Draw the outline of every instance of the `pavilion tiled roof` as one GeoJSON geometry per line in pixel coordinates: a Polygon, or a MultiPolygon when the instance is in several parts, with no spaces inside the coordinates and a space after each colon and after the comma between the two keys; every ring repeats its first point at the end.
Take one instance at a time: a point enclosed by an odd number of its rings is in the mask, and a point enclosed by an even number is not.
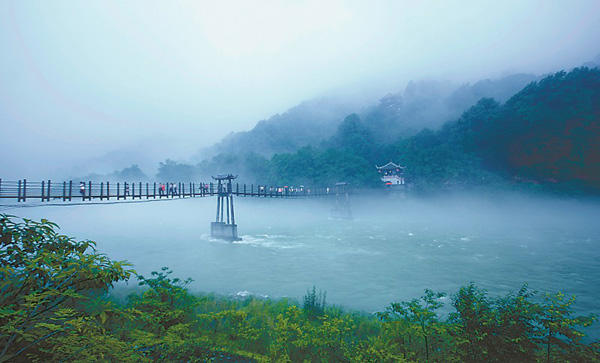
{"type": "Polygon", "coordinates": [[[379,170],[384,169],[403,169],[406,167],[401,166],[391,161],[386,164],[382,166],[377,166],[375,167],[379,170]]]}

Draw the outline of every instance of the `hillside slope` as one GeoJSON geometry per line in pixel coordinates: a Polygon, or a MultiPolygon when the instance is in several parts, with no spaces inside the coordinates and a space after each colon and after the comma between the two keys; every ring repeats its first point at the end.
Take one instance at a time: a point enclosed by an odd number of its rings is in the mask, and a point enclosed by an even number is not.
{"type": "Polygon", "coordinates": [[[446,121],[458,118],[463,111],[474,104],[482,97],[492,97],[503,102],[530,82],[536,79],[535,75],[518,74],[494,80],[487,79],[471,84],[459,85],[444,81],[428,81],[410,82],[404,90],[381,98],[378,104],[362,109],[359,103],[340,97],[320,98],[304,102],[281,114],[277,114],[266,120],[259,121],[255,127],[248,131],[231,133],[218,143],[200,153],[199,161],[222,153],[229,154],[253,153],[268,157],[276,153],[293,152],[304,146],[318,146],[333,135],[345,116],[353,112],[358,113],[372,132],[377,142],[393,142],[397,137],[412,135],[426,127],[437,129],[446,121]]]}
{"type": "Polygon", "coordinates": [[[539,77],[529,74],[515,74],[497,79],[485,79],[472,84],[468,83],[458,87],[448,82],[430,81],[410,82],[404,91],[388,95],[382,98],[379,103],[360,115],[378,142],[387,143],[395,141],[399,137],[407,137],[415,134],[424,128],[436,129],[448,121],[457,119],[465,110],[473,105],[480,99],[486,97],[495,99],[503,103],[533,80],[534,81],[539,77]]]}
{"type": "MultiPolygon", "coordinates": [[[[291,152],[278,152],[270,157],[251,152],[219,154],[194,166],[171,162],[161,163],[158,177],[167,179],[182,175],[191,178],[205,178],[216,173],[227,172],[238,174],[247,182],[321,185],[344,181],[360,186],[376,186],[381,184],[374,166],[392,160],[406,166],[406,177],[416,188],[424,190],[441,190],[485,185],[492,186],[524,185],[569,192],[600,191],[600,69],[581,67],[568,72],[559,72],[528,84],[502,104],[491,98],[481,98],[453,121],[447,122],[437,129],[425,128],[415,134],[404,136],[405,125],[393,126],[404,121],[395,110],[385,114],[368,111],[362,115],[350,114],[341,121],[332,136],[317,146],[305,146],[291,152]],[[385,125],[401,136],[382,138],[374,124],[385,125]]],[[[501,100],[508,94],[508,88],[495,88],[488,81],[450,92],[445,102],[459,98],[458,104],[494,90],[501,100]]],[[[528,78],[524,77],[514,82],[508,82],[514,85],[528,78]]],[[[382,110],[383,103],[375,107],[382,110]]]]}
{"type": "Polygon", "coordinates": [[[272,179],[290,183],[311,181],[315,183],[328,183],[344,180],[360,185],[378,184],[374,165],[393,160],[407,167],[407,178],[415,185],[424,189],[434,189],[509,183],[526,183],[573,191],[600,190],[600,70],[582,67],[569,72],[560,72],[528,85],[503,104],[489,98],[483,98],[454,121],[447,123],[437,131],[425,129],[412,136],[398,138],[391,144],[378,142],[368,123],[356,115],[347,116],[325,149],[304,149],[292,154],[275,155],[270,161],[269,168],[272,179]]]}
{"type": "Polygon", "coordinates": [[[221,153],[231,153],[235,154],[252,153],[267,156],[281,152],[292,152],[305,145],[316,145],[326,138],[335,133],[336,128],[345,115],[353,111],[356,107],[356,103],[340,98],[329,97],[306,101],[292,108],[281,114],[277,114],[266,120],[259,121],[252,130],[240,132],[232,132],[218,143],[201,153],[204,157],[217,155],[221,153]]]}

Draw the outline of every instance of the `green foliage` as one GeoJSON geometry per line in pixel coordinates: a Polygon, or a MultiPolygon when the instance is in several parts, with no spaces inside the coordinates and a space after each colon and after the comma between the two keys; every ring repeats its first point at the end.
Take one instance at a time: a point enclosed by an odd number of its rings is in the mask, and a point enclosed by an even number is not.
{"type": "Polygon", "coordinates": [[[304,297],[303,302],[303,309],[306,315],[310,318],[315,318],[323,315],[325,311],[326,303],[326,292],[319,291],[318,294],[314,285],[312,289],[308,291],[304,297]]]}
{"type": "Polygon", "coordinates": [[[436,312],[443,307],[444,294],[428,290],[418,299],[393,303],[384,311],[375,315],[352,312],[326,305],[325,295],[314,287],[306,293],[302,309],[293,301],[249,298],[239,299],[189,293],[190,281],[172,277],[172,271],[165,267],[147,277],[137,275],[140,288],[123,302],[110,299],[106,292],[113,283],[126,279],[133,273],[126,263],[113,261],[95,251],[91,241],[78,242],[56,233],[56,225],[44,220],[37,222],[1,215],[0,260],[0,361],[173,361],[306,362],[392,362],[431,361],[442,362],[596,361],[600,360],[600,351],[597,343],[584,343],[584,329],[592,324],[595,317],[573,315],[574,298],[563,294],[545,295],[541,300],[525,286],[515,293],[494,299],[473,284],[461,288],[452,298],[453,311],[445,318],[436,312]]]}
{"type": "Polygon", "coordinates": [[[588,327],[596,320],[596,316],[573,316],[573,310],[572,306],[576,300],[574,296],[568,297],[559,291],[557,294],[546,294],[544,297],[544,302],[541,306],[540,319],[540,341],[546,343],[546,357],[547,361],[555,360],[560,361],[580,360],[585,361],[586,357],[590,357],[591,350],[588,346],[581,344],[581,340],[585,335],[580,329],[580,327],[588,327]]]}
{"type": "Polygon", "coordinates": [[[577,327],[588,327],[594,320],[595,316],[574,316],[571,307],[575,297],[567,298],[560,292],[554,295],[545,295],[543,304],[532,300],[535,294],[524,285],[516,294],[510,294],[501,298],[489,299],[485,291],[471,285],[461,288],[452,301],[457,312],[451,315],[450,321],[457,325],[456,336],[461,347],[459,351],[461,360],[470,362],[491,361],[533,361],[541,359],[551,361],[551,352],[561,357],[557,361],[582,361],[598,359],[599,352],[590,345],[581,344],[581,339],[585,334],[577,327]]]}
{"type": "Polygon", "coordinates": [[[510,294],[503,298],[492,300],[488,298],[486,292],[471,284],[460,289],[453,299],[453,305],[456,310],[450,318],[457,326],[455,333],[461,345],[460,354],[461,360],[472,362],[501,360],[502,356],[514,361],[526,361],[535,360],[535,353],[537,349],[535,342],[535,326],[538,315],[539,307],[529,299],[534,295],[525,286],[515,295],[510,294]]]}
{"type": "Polygon", "coordinates": [[[522,183],[542,184],[546,189],[567,191],[600,189],[600,171],[598,159],[600,140],[600,69],[577,68],[569,73],[561,72],[530,84],[502,105],[492,99],[484,98],[468,110],[456,121],[447,123],[438,131],[424,131],[412,137],[399,140],[390,147],[392,157],[407,166],[408,179],[420,187],[426,187],[430,184],[437,188],[441,187],[467,185],[491,185],[507,184],[510,180],[522,183]]]}
{"type": "Polygon", "coordinates": [[[128,268],[128,263],[115,261],[95,252],[93,241],[76,241],[66,236],[58,234],[56,225],[46,220],[39,222],[29,220],[17,221],[12,216],[0,215],[0,361],[22,359],[26,356],[33,355],[42,360],[50,357],[67,359],[73,352],[56,344],[57,341],[66,342],[75,350],[86,345],[90,356],[103,356],[104,342],[113,339],[110,335],[105,335],[102,325],[108,314],[112,313],[110,309],[103,309],[103,313],[81,310],[80,305],[93,301],[107,291],[115,282],[127,279],[133,271],[128,268]]]}
{"type": "Polygon", "coordinates": [[[435,311],[443,306],[443,303],[439,300],[446,295],[442,293],[435,293],[427,288],[424,295],[419,299],[414,299],[408,302],[393,303],[387,308],[386,312],[379,314],[380,318],[386,322],[393,322],[399,320],[403,320],[405,324],[405,329],[408,334],[422,339],[425,353],[425,358],[428,362],[430,358],[430,342],[433,335],[438,335],[443,332],[443,327],[439,324],[438,317],[435,311]]]}
{"type": "Polygon", "coordinates": [[[365,126],[362,123],[359,116],[355,114],[351,114],[345,118],[338,128],[337,134],[334,137],[334,142],[337,147],[356,155],[360,155],[368,160],[372,158],[374,139],[369,129],[365,126]]]}
{"type": "Polygon", "coordinates": [[[342,150],[334,149],[319,150],[309,147],[298,150],[296,154],[277,154],[272,157],[270,164],[271,172],[269,180],[274,183],[314,185],[331,185],[341,180],[357,185],[374,185],[378,180],[378,175],[374,167],[363,157],[342,150]]]}

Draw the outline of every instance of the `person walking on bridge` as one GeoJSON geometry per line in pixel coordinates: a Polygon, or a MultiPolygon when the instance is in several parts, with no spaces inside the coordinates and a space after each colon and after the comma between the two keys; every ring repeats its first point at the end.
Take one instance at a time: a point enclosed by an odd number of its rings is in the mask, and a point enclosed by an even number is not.
{"type": "Polygon", "coordinates": [[[83,182],[80,182],[80,193],[83,198],[85,195],[86,188],[85,186],[85,182],[81,181],[83,182]]]}

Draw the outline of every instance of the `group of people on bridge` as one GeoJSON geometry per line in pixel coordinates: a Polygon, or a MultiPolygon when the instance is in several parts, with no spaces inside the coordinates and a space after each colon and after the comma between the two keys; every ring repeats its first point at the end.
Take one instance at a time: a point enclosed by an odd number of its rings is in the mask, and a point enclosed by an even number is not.
{"type": "MultiPolygon", "coordinates": [[[[178,194],[178,185],[174,183],[159,183],[158,187],[159,195],[162,196],[174,196],[178,194]]],[[[86,196],[87,187],[85,182],[81,181],[79,187],[80,194],[84,197],[86,196]]],[[[124,182],[123,189],[123,196],[130,196],[130,184],[124,182]]],[[[200,189],[208,190],[208,185],[200,185],[200,189]]]]}
{"type": "MultiPolygon", "coordinates": [[[[290,192],[294,193],[304,192],[306,188],[302,185],[297,187],[293,186],[274,187],[274,186],[266,187],[268,186],[258,185],[258,191],[260,194],[268,192],[273,193],[278,193],[280,194],[290,192]]],[[[159,183],[158,188],[159,196],[173,196],[178,195],[178,185],[174,183],[159,183]]],[[[200,193],[210,193],[210,184],[200,184],[198,188],[200,193]]],[[[85,182],[81,181],[79,187],[80,194],[85,197],[87,189],[85,182]]],[[[124,182],[123,189],[123,196],[130,196],[130,184],[124,182]]],[[[326,191],[327,195],[331,190],[327,186],[326,191]]],[[[306,190],[310,195],[310,188],[306,190]]],[[[222,186],[226,189],[226,184],[222,186]]]]}

